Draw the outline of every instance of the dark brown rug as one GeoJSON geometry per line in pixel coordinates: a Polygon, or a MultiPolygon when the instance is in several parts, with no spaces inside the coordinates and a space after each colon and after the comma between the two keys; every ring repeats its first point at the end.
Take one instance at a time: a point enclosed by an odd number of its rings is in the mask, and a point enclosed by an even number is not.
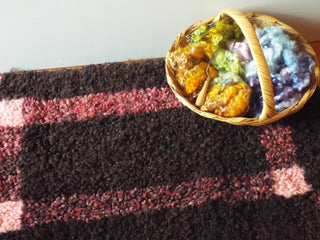
{"type": "Polygon", "coordinates": [[[320,93],[318,89],[302,110],[273,124],[261,127],[240,127],[200,117],[179,103],[167,85],[163,59],[134,62],[91,65],[80,68],[49,71],[33,71],[1,74],[0,86],[0,239],[227,239],[320,239],[320,93]]]}

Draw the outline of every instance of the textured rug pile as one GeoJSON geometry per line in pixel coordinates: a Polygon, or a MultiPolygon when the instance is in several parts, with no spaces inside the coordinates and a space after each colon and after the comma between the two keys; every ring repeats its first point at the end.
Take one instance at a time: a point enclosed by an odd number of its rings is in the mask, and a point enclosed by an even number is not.
{"type": "Polygon", "coordinates": [[[0,239],[229,239],[320,239],[320,93],[319,88],[302,110],[273,124],[261,127],[240,127],[200,117],[180,104],[167,85],[163,58],[138,62],[100,64],[71,69],[63,69],[52,71],[31,71],[16,73],[3,73],[0,79],[0,239]]]}

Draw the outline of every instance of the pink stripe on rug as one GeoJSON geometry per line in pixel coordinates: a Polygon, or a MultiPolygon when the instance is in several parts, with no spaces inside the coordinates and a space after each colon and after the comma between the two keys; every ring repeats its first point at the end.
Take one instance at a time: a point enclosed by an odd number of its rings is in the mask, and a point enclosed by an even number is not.
{"type": "Polygon", "coordinates": [[[8,128],[0,127],[0,174],[1,172],[0,181],[0,203],[2,203],[9,200],[14,201],[19,199],[19,190],[21,186],[21,172],[19,169],[20,156],[18,155],[22,148],[22,128],[8,128]]]}
{"type": "Polygon", "coordinates": [[[10,128],[0,127],[0,165],[4,165],[8,163],[6,162],[9,161],[15,158],[21,150],[22,148],[22,128],[10,128]]]}
{"type": "Polygon", "coordinates": [[[22,201],[16,201],[18,202],[11,201],[7,201],[9,202],[0,203],[0,233],[3,233],[11,231],[16,231],[21,230],[22,226],[21,222],[21,218],[23,211],[23,205],[22,201]]]}
{"type": "Polygon", "coordinates": [[[302,169],[297,165],[294,165],[290,168],[285,168],[276,170],[271,172],[271,176],[274,182],[273,186],[272,187],[274,194],[277,195],[282,196],[286,198],[289,198],[296,195],[302,195],[312,190],[305,180],[304,175],[304,170],[302,169]]]}
{"type": "Polygon", "coordinates": [[[19,195],[21,187],[22,182],[21,179],[21,173],[18,169],[14,169],[18,172],[17,173],[16,175],[8,175],[4,174],[0,176],[4,179],[0,180],[0,204],[5,202],[8,201],[15,201],[20,200],[20,196],[19,195]]]}
{"type": "Polygon", "coordinates": [[[22,112],[22,110],[24,99],[16,99],[14,100],[4,100],[0,101],[0,126],[3,127],[21,127],[25,124],[24,119],[22,112]]]}
{"type": "Polygon", "coordinates": [[[234,178],[230,179],[219,177],[211,178],[203,178],[197,181],[188,183],[184,182],[175,186],[163,186],[149,187],[142,189],[135,188],[129,191],[111,191],[89,195],[79,195],[75,194],[70,197],[61,196],[54,199],[43,199],[39,201],[29,200],[25,202],[25,212],[23,218],[23,223],[32,227],[38,224],[45,224],[57,221],[82,220],[82,221],[97,220],[102,218],[121,215],[124,216],[132,214],[137,215],[155,210],[159,211],[163,209],[174,208],[185,208],[191,206],[198,206],[210,200],[215,200],[221,198],[231,203],[241,200],[251,200],[266,199],[271,196],[271,190],[269,186],[269,182],[270,176],[260,172],[257,176],[249,176],[245,175],[241,178],[234,178]]]}
{"type": "Polygon", "coordinates": [[[55,99],[46,101],[42,100],[36,100],[32,98],[27,98],[24,103],[23,112],[27,124],[37,123],[41,124],[48,123],[57,123],[63,121],[82,121],[91,118],[101,118],[105,116],[112,115],[120,116],[126,114],[134,114],[142,112],[153,112],[165,109],[180,107],[182,106],[169,88],[164,88],[158,89],[156,88],[148,89],[135,89],[131,91],[123,91],[116,93],[104,93],[92,94],[81,97],[76,97],[65,99],[55,99]]]}
{"type": "Polygon", "coordinates": [[[291,136],[291,132],[289,127],[284,127],[278,124],[274,125],[269,125],[263,128],[263,132],[260,136],[262,145],[267,148],[266,158],[269,162],[271,166],[271,170],[270,174],[273,181],[272,190],[275,195],[282,196],[286,198],[289,198],[296,195],[302,195],[310,191],[311,191],[311,186],[309,186],[305,180],[304,175],[304,170],[300,168],[297,164],[296,154],[297,148],[294,144],[291,136]]]}
{"type": "Polygon", "coordinates": [[[290,127],[284,127],[278,124],[276,125],[268,125],[263,127],[263,131],[260,135],[261,139],[261,144],[267,148],[266,158],[269,162],[271,166],[272,170],[284,168],[288,168],[297,162],[296,155],[296,151],[297,149],[293,142],[291,135],[290,127]]]}

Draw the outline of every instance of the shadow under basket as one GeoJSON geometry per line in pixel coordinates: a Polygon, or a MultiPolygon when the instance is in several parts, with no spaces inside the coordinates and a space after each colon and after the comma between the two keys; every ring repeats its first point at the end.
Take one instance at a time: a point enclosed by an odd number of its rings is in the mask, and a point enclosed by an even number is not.
{"type": "Polygon", "coordinates": [[[180,102],[194,112],[204,117],[240,126],[245,125],[259,126],[271,123],[296,112],[301,109],[310,98],[317,87],[319,80],[319,65],[316,54],[310,44],[305,40],[301,34],[286,24],[273,17],[253,12],[240,12],[234,9],[225,9],[216,17],[203,20],[194,24],[179,34],[171,46],[167,54],[165,65],[168,84],[180,102]],[[170,54],[174,52],[178,49],[187,46],[193,32],[199,27],[205,24],[210,27],[214,26],[216,22],[226,18],[232,18],[239,26],[248,43],[252,55],[255,62],[262,93],[263,103],[263,107],[261,115],[253,118],[243,117],[225,117],[208,112],[203,111],[184,96],[182,90],[175,77],[175,73],[170,63],[169,58],[170,54]],[[280,27],[290,38],[296,42],[299,51],[309,55],[315,64],[312,73],[309,84],[299,102],[280,112],[276,112],[275,107],[273,87],[269,69],[267,64],[261,47],[253,26],[263,27],[276,26],[280,27]]]}

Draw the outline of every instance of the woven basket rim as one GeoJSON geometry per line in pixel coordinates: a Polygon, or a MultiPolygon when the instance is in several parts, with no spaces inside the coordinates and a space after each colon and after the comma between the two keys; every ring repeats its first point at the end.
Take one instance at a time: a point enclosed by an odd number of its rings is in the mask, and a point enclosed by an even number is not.
{"type": "Polygon", "coordinates": [[[310,83],[308,88],[299,102],[280,112],[276,112],[274,115],[262,120],[258,117],[253,118],[243,117],[231,117],[233,118],[224,117],[208,112],[202,111],[187,99],[187,97],[184,97],[181,90],[176,81],[174,76],[174,72],[170,65],[169,58],[170,54],[178,48],[186,46],[191,33],[198,27],[205,24],[212,26],[219,15],[215,17],[208,18],[197,22],[193,24],[181,32],[176,38],[170,47],[165,59],[165,64],[167,80],[168,84],[179,101],[184,105],[194,112],[204,117],[240,126],[245,125],[260,126],[274,122],[284,117],[292,114],[300,110],[310,98],[314,92],[319,82],[319,65],[317,57],[312,47],[300,33],[290,26],[274,17],[256,12],[241,12],[250,22],[252,24],[260,26],[278,26],[282,28],[285,33],[289,35],[292,40],[295,40],[299,51],[303,52],[309,55],[315,63],[312,74],[310,83]]]}

